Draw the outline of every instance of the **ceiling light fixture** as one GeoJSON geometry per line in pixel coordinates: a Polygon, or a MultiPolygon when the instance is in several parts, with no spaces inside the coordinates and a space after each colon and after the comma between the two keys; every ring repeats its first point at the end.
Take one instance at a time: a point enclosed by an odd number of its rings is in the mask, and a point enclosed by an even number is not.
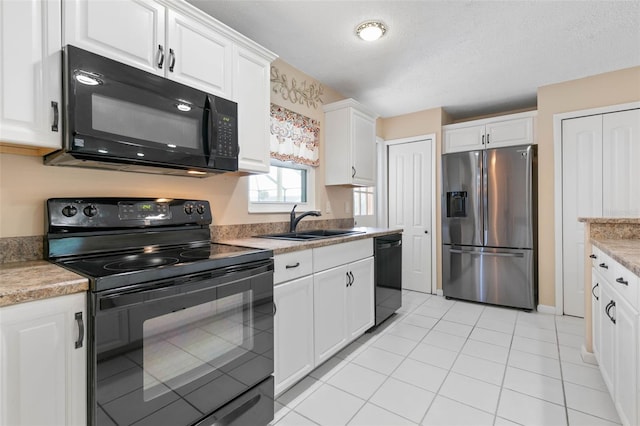
{"type": "Polygon", "coordinates": [[[360,24],[356,29],[356,33],[362,40],[369,41],[373,41],[377,40],[383,36],[387,31],[386,27],[382,22],[378,21],[367,21],[360,24]]]}

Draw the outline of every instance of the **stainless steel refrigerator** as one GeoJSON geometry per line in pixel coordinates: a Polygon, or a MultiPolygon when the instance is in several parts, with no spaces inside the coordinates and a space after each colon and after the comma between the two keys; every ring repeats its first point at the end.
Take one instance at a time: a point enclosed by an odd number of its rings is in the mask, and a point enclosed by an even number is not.
{"type": "Polygon", "coordinates": [[[537,307],[537,159],[535,145],[528,145],[446,154],[442,156],[443,187],[442,214],[442,262],[443,294],[447,297],[533,310],[537,307]]]}

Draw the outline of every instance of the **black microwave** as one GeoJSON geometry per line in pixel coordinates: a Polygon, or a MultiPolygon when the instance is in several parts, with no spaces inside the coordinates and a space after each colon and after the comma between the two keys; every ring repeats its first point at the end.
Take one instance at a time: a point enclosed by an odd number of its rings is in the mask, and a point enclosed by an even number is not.
{"type": "Polygon", "coordinates": [[[204,177],[211,173],[238,171],[238,155],[237,103],[219,97],[72,46],[67,44],[64,49],[64,135],[63,148],[45,156],[44,163],[50,165],[92,167],[128,171],[204,177]]]}

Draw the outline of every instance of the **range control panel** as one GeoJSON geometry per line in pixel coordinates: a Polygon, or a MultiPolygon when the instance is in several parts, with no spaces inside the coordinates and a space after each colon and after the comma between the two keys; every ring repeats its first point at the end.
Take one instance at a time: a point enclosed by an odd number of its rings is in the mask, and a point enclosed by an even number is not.
{"type": "Polygon", "coordinates": [[[48,227],[51,232],[57,228],[133,228],[176,225],[187,225],[191,224],[208,225],[212,223],[212,217],[209,202],[205,200],[172,199],[164,198],[55,198],[47,200],[47,211],[48,227]]]}

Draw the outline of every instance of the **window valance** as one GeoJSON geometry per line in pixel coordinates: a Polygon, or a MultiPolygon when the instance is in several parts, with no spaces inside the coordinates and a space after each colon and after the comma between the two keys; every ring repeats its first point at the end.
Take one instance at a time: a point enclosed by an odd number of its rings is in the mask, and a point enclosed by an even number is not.
{"type": "Polygon", "coordinates": [[[271,103],[270,149],[271,157],[283,161],[291,161],[296,163],[308,165],[316,167],[319,165],[319,132],[320,130],[318,121],[304,116],[277,105],[271,103]]]}

